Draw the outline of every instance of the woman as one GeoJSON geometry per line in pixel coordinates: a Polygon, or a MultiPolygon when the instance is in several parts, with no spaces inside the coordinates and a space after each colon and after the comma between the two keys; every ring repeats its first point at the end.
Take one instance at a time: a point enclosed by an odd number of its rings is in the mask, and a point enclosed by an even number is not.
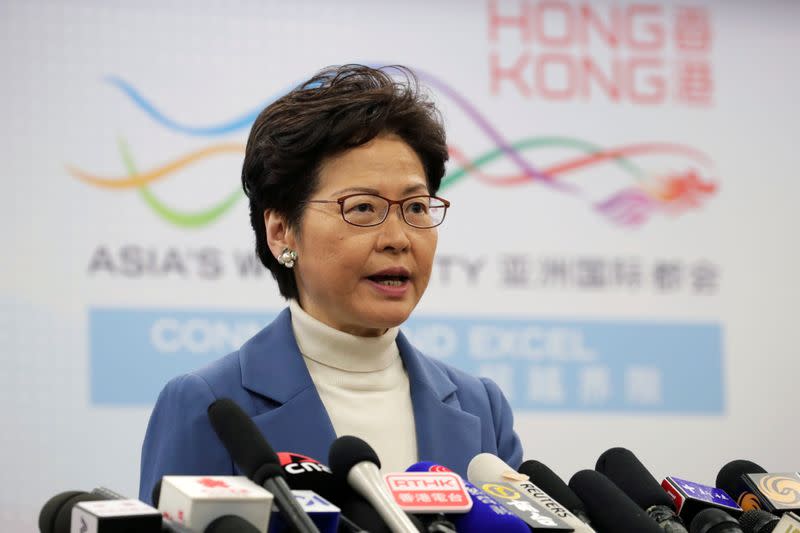
{"type": "Polygon", "coordinates": [[[493,382],[471,376],[418,352],[397,328],[409,317],[429,283],[439,226],[450,203],[435,196],[444,173],[447,150],[444,131],[437,110],[418,90],[414,76],[406,69],[395,67],[406,78],[399,83],[383,70],[349,65],[327,69],[267,107],[254,122],[248,141],[242,175],[243,188],[249,199],[258,257],[272,273],[290,307],[235,352],[202,369],[171,380],[161,392],[149,423],[142,451],[140,498],[148,502],[153,485],[165,474],[235,474],[234,464],[207,421],[206,408],[219,397],[230,397],[249,414],[276,451],[296,452],[326,462],[330,445],[338,435],[353,434],[369,442],[382,460],[384,471],[399,471],[419,460],[436,461],[464,475],[471,457],[481,452],[495,453],[516,468],[521,461],[521,449],[507,401],[493,382]]]}

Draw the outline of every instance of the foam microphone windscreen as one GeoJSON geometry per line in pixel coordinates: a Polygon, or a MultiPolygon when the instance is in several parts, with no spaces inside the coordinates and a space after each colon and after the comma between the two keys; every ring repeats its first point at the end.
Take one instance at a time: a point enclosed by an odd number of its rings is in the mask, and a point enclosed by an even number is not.
{"type": "Polygon", "coordinates": [[[662,529],[647,515],[645,511],[625,494],[614,483],[601,473],[591,470],[583,470],[576,473],[570,480],[568,485],[584,503],[592,522],[592,527],[598,533],[618,533],[622,531],[641,533],[663,533],[662,529]]]}
{"type": "Polygon", "coordinates": [[[340,437],[333,442],[329,452],[329,465],[334,475],[345,482],[348,474],[352,467],[362,462],[369,462],[374,464],[380,469],[381,463],[374,449],[368,443],[357,437],[348,435],[340,437]]]}
{"type": "Polygon", "coordinates": [[[56,517],[63,506],[67,501],[80,494],[86,494],[86,491],[67,491],[58,494],[49,499],[42,508],[40,512],[38,522],[40,533],[54,533],[56,517]]]}
{"type": "Polygon", "coordinates": [[[248,521],[238,516],[232,515],[226,515],[218,518],[213,521],[204,529],[203,533],[259,533],[259,529],[248,521]]]}
{"type": "Polygon", "coordinates": [[[771,533],[775,528],[779,521],[778,517],[768,512],[758,509],[744,512],[739,518],[740,523],[744,533],[771,533]]]}
{"type": "Polygon", "coordinates": [[[217,400],[208,407],[208,416],[213,428],[236,464],[248,478],[259,485],[263,485],[265,479],[282,475],[282,470],[277,456],[251,418],[233,401],[226,398],[217,400]]]}
{"type": "Polygon", "coordinates": [[[729,514],[721,509],[712,507],[703,510],[697,513],[691,522],[689,533],[743,533],[738,521],[729,514]]]}
{"type": "Polygon", "coordinates": [[[519,472],[528,476],[531,481],[568,510],[574,513],[577,510],[583,513],[587,513],[584,504],[562,479],[548,467],[539,461],[533,460],[529,460],[522,463],[518,470],[519,472]]]}
{"type": "MultiPolygon", "coordinates": [[[[735,500],[746,510],[754,507],[746,504],[746,502],[740,501],[744,493],[750,493],[749,489],[742,479],[743,475],[748,474],[767,473],[767,471],[759,465],[749,460],[735,460],[728,463],[721,468],[716,478],[716,486],[724,491],[735,500]]],[[[756,498],[752,494],[751,498],[756,498]]],[[[760,507],[759,503],[756,507],[760,507]]]]}
{"type": "Polygon", "coordinates": [[[673,500],[660,484],[631,451],[620,447],[609,449],[600,456],[596,464],[595,470],[603,474],[608,478],[644,510],[656,505],[661,505],[674,510],[675,506],[673,500]]]}

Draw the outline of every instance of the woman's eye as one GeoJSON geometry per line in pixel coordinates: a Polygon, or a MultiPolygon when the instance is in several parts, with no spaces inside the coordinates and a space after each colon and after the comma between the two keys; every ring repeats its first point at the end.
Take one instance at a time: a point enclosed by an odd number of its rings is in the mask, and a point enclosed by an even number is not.
{"type": "Polygon", "coordinates": [[[363,212],[370,212],[374,210],[373,206],[371,204],[365,203],[361,203],[356,205],[350,210],[352,211],[363,212]]]}
{"type": "Polygon", "coordinates": [[[421,202],[413,202],[415,203],[411,203],[408,210],[414,213],[424,213],[428,210],[425,204],[421,202]]]}

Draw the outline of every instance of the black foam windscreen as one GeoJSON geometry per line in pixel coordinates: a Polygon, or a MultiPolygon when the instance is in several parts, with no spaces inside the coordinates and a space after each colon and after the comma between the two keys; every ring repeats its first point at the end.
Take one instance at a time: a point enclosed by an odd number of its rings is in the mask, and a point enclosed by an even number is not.
{"type": "Polygon", "coordinates": [[[721,468],[716,478],[716,486],[724,491],[735,500],[739,499],[741,493],[748,490],[742,479],[743,474],[766,473],[768,472],[759,465],[749,460],[735,460],[728,463],[721,468]]]}
{"type": "Polygon", "coordinates": [[[735,533],[742,532],[739,522],[726,512],[717,508],[707,508],[697,513],[691,522],[689,533],[735,533]]]}
{"type": "Polygon", "coordinates": [[[55,521],[59,511],[66,502],[75,496],[81,494],[85,494],[85,491],[67,491],[58,494],[49,499],[44,505],[40,512],[38,522],[40,533],[54,533],[55,521]]]}
{"type": "Polygon", "coordinates": [[[218,518],[213,521],[205,528],[204,533],[258,533],[259,529],[243,518],[233,515],[226,515],[218,518]]]}
{"type": "Polygon", "coordinates": [[[570,480],[568,485],[585,504],[588,514],[592,521],[592,527],[598,533],[618,533],[622,531],[642,533],[663,533],[660,527],[648,516],[646,512],[617,487],[614,483],[601,473],[591,470],[583,470],[576,473],[570,480]]]}
{"type": "Polygon", "coordinates": [[[227,398],[217,400],[208,407],[208,415],[211,425],[236,464],[247,477],[259,485],[263,485],[265,479],[282,475],[282,471],[278,457],[252,420],[234,401],[227,398]]]}
{"type": "Polygon", "coordinates": [[[354,436],[347,435],[337,438],[333,443],[329,451],[329,465],[334,475],[340,479],[346,481],[347,476],[352,467],[362,462],[370,462],[375,464],[379,469],[381,465],[379,458],[373,448],[366,441],[354,436]]]}
{"type": "Polygon", "coordinates": [[[647,469],[631,451],[625,448],[618,447],[609,449],[598,458],[595,469],[606,476],[643,509],[647,509],[655,505],[662,505],[674,510],[675,506],[673,501],[669,495],[647,469]]]}
{"type": "Polygon", "coordinates": [[[771,533],[774,529],[779,521],[778,517],[768,512],[758,509],[744,512],[739,518],[739,522],[744,532],[745,533],[771,533]]]}
{"type": "Polygon", "coordinates": [[[78,503],[86,501],[103,501],[109,499],[99,495],[81,491],[70,498],[63,503],[58,512],[55,519],[53,533],[70,533],[71,527],[72,508],[78,503]]]}
{"type": "Polygon", "coordinates": [[[539,461],[533,460],[529,460],[522,463],[518,470],[519,472],[528,476],[531,481],[568,510],[573,511],[578,510],[584,512],[586,511],[583,503],[564,481],[548,467],[539,461]]]}

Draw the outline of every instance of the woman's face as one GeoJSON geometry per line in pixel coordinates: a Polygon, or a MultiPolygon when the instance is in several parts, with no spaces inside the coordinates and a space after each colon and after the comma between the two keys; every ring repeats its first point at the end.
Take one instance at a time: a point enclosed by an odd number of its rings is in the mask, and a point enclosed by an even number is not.
{"type": "MultiPolygon", "coordinates": [[[[342,331],[362,336],[380,335],[387,329],[405,321],[420,299],[428,284],[438,237],[436,229],[416,229],[403,221],[397,205],[391,206],[385,222],[375,227],[358,227],[343,221],[338,203],[310,203],[305,208],[299,228],[285,228],[285,245],[297,252],[298,258],[294,268],[301,306],[307,313],[326,324],[342,331]],[[386,284],[385,276],[399,279],[386,284]]],[[[372,193],[396,200],[419,194],[428,194],[427,182],[421,161],[412,148],[396,135],[385,135],[324,162],[320,170],[318,188],[311,196],[311,200],[335,200],[347,194],[372,193]]],[[[278,255],[283,248],[271,246],[273,253],[278,255]]]]}

